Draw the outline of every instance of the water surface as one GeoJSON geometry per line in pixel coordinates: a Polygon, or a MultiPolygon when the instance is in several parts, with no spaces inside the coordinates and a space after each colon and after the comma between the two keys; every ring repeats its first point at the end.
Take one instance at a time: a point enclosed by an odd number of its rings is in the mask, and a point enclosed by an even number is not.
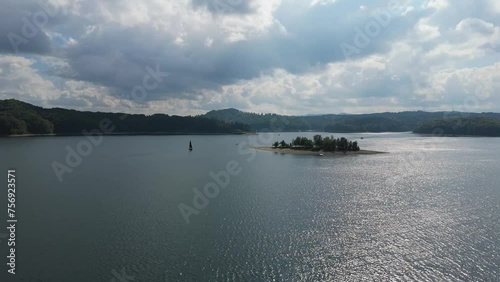
{"type": "MultiPolygon", "coordinates": [[[[123,271],[137,281],[470,281],[497,281],[500,274],[500,138],[432,138],[408,134],[334,134],[358,140],[362,149],[384,151],[390,154],[329,157],[290,155],[249,150],[250,146],[267,145],[283,139],[288,142],[299,133],[282,133],[271,135],[236,136],[135,136],[107,137],[70,173],[64,174],[63,182],[59,182],[52,168],[53,161],[65,164],[66,146],[76,148],[83,137],[0,138],[1,172],[14,167],[17,171],[18,255],[16,279],[4,281],[110,281],[123,271]],[[241,170],[199,214],[191,216],[187,225],[179,210],[179,204],[193,205],[193,190],[213,181],[208,173],[224,171],[229,162],[237,162],[241,170]],[[195,150],[187,151],[190,139],[195,150]]],[[[2,254],[7,254],[6,242],[0,237],[2,254]]],[[[0,213],[0,220],[5,223],[5,213],[0,213]]],[[[315,133],[300,133],[310,138],[315,133]]],[[[4,206],[6,194],[0,195],[4,206]]]]}

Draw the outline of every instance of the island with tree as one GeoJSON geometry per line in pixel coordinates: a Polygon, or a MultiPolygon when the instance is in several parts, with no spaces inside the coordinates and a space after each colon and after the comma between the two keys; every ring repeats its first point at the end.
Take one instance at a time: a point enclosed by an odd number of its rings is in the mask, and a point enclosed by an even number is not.
{"type": "Polygon", "coordinates": [[[273,143],[272,147],[258,147],[254,149],[292,154],[311,155],[334,155],[332,154],[343,155],[376,154],[383,153],[383,152],[365,150],[361,150],[357,141],[351,141],[343,137],[339,138],[335,138],[332,136],[323,138],[321,135],[315,135],[312,140],[305,137],[298,137],[294,139],[288,144],[284,139],[280,142],[277,141],[273,143]]]}

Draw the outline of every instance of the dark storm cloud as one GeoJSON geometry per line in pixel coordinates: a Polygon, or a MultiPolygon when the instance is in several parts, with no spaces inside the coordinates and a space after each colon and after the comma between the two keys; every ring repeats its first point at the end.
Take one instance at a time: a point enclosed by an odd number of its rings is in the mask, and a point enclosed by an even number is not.
{"type": "Polygon", "coordinates": [[[18,1],[4,1],[0,10],[0,53],[33,53],[44,54],[51,51],[51,40],[42,28],[48,25],[51,17],[55,16],[53,9],[42,1],[38,2],[23,0],[18,1]]]}
{"type": "MultiPolygon", "coordinates": [[[[318,6],[302,12],[299,18],[290,17],[289,9],[295,8],[286,5],[276,12],[276,17],[286,27],[288,35],[273,30],[266,35],[234,43],[217,44],[207,49],[198,38],[184,46],[173,43],[176,38],[145,27],[126,28],[118,25],[106,27],[81,39],[77,45],[69,47],[67,51],[67,59],[75,74],[72,78],[100,84],[113,88],[121,95],[126,95],[134,86],[139,85],[146,74],[145,67],[149,66],[171,74],[162,84],[148,93],[148,100],[162,99],[170,97],[189,97],[204,89],[219,90],[222,86],[234,83],[240,80],[250,80],[274,68],[282,68],[291,73],[300,74],[308,71],[312,67],[320,67],[329,63],[347,60],[339,45],[343,42],[353,44],[356,36],[355,27],[364,30],[370,16],[344,12],[350,9],[358,10],[360,1],[345,1],[337,5],[318,6]]],[[[388,50],[391,42],[416,23],[420,16],[416,13],[400,17],[394,14],[391,24],[382,30],[378,36],[370,39],[370,43],[353,57],[362,57],[388,50]]]]}
{"type": "Polygon", "coordinates": [[[170,75],[155,88],[148,91],[148,100],[161,99],[164,94],[170,97],[184,95],[188,93],[194,93],[199,89],[215,89],[226,79],[223,75],[214,77],[213,73],[216,69],[216,54],[212,53],[201,46],[185,49],[173,43],[174,38],[156,32],[148,28],[141,27],[124,29],[118,26],[114,26],[102,31],[90,34],[80,41],[77,45],[69,47],[66,51],[68,62],[73,71],[72,78],[91,82],[111,87],[117,95],[126,97],[134,87],[142,85],[144,77],[148,74],[146,68],[158,69],[162,73],[166,72],[170,75]]]}
{"type": "MultiPolygon", "coordinates": [[[[265,35],[234,43],[217,44],[212,48],[207,48],[203,45],[202,38],[196,38],[187,45],[177,45],[172,35],[161,33],[147,26],[126,27],[116,24],[109,24],[99,27],[99,31],[88,34],[78,39],[78,44],[67,47],[64,54],[71,70],[56,74],[68,78],[86,81],[110,87],[116,95],[126,95],[135,86],[140,85],[146,73],[145,68],[149,66],[171,74],[166,81],[148,93],[148,100],[193,95],[204,89],[218,90],[224,85],[235,83],[239,80],[250,80],[273,68],[282,68],[291,73],[298,74],[306,72],[312,67],[320,67],[328,63],[346,60],[345,55],[340,47],[341,42],[353,44],[356,37],[355,26],[363,30],[370,17],[357,13],[361,1],[343,1],[333,5],[318,5],[314,7],[300,10],[300,15],[295,17],[293,11],[299,8],[288,2],[284,4],[276,11],[275,16],[286,28],[287,34],[272,30],[265,35]]],[[[391,40],[404,33],[405,28],[413,25],[418,19],[418,15],[402,17],[394,16],[391,24],[387,27],[375,38],[370,38],[370,43],[350,58],[362,57],[387,50],[391,40]]],[[[2,9],[1,26],[3,33],[13,32],[22,36],[26,20],[35,13],[44,10],[38,3],[31,1],[9,2],[8,9],[2,9]]],[[[192,5],[196,7],[205,6],[213,12],[221,12],[220,7],[230,7],[232,12],[241,14],[252,13],[252,1],[220,0],[193,0],[192,5]]],[[[60,14],[53,14],[46,25],[58,23],[57,31],[77,38],[87,20],[80,18],[65,18],[60,14]]],[[[51,40],[41,28],[26,44],[18,44],[19,52],[48,53],[51,49],[51,40]]],[[[15,52],[6,35],[0,41],[0,52],[15,52]]],[[[91,3],[84,3],[81,8],[85,14],[91,14],[92,7],[91,3]]],[[[120,2],[114,1],[116,9],[120,10],[120,2]]],[[[373,9],[385,7],[373,5],[373,9]]]]}

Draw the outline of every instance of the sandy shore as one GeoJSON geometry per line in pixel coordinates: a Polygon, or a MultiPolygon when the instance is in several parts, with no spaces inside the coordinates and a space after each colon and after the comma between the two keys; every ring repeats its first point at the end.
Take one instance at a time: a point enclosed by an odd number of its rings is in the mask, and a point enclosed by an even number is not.
{"type": "Polygon", "coordinates": [[[299,150],[295,150],[286,148],[284,149],[268,147],[253,147],[253,149],[263,151],[278,153],[286,154],[303,155],[318,155],[322,154],[325,156],[334,156],[357,155],[365,155],[382,154],[386,152],[383,152],[366,150],[354,151],[349,151],[345,153],[341,152],[329,152],[319,151],[299,150]]]}

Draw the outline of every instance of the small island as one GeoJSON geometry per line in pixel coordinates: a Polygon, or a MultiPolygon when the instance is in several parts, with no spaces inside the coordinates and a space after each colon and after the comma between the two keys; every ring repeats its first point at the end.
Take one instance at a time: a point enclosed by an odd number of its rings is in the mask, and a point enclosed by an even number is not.
{"type": "Polygon", "coordinates": [[[333,136],[324,138],[320,135],[315,135],[312,140],[305,137],[298,137],[293,139],[291,143],[288,143],[283,140],[280,142],[275,142],[272,147],[256,147],[255,149],[259,150],[289,154],[306,155],[347,155],[380,154],[385,152],[361,150],[357,141],[350,141],[343,137],[339,138],[334,138],[333,136]]]}

